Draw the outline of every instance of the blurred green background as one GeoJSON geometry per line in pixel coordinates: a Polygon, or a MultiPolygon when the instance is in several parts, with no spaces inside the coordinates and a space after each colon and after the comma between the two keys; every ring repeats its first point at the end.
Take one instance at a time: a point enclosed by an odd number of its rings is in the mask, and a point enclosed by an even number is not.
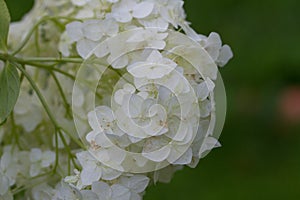
{"type": "MultiPolygon", "coordinates": [[[[158,184],[149,188],[146,195],[145,200],[236,200],[251,200],[255,199],[274,200],[300,200],[300,10],[300,0],[212,0],[208,1],[196,0],[187,0],[184,5],[189,19],[198,33],[208,34],[213,31],[220,33],[224,42],[230,44],[236,57],[224,68],[220,70],[224,80],[227,92],[228,108],[226,123],[220,139],[223,147],[212,151],[209,156],[202,160],[196,169],[186,168],[182,171],[178,171],[170,184],[158,184]]],[[[13,20],[17,20],[30,9],[33,0],[7,0],[13,20]]]]}

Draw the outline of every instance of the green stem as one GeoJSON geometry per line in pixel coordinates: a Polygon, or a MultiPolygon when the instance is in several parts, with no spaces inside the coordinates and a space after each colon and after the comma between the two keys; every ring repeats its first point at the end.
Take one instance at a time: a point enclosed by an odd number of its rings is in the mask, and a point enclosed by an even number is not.
{"type": "Polygon", "coordinates": [[[58,131],[58,133],[64,145],[67,152],[68,152],[69,156],[70,157],[74,167],[77,168],[78,168],[78,166],[75,160],[74,159],[74,155],[73,155],[69,146],[67,143],[65,138],[62,132],[60,131],[58,131]]]}
{"type": "Polygon", "coordinates": [[[59,156],[58,141],[58,131],[59,130],[55,129],[55,152],[56,156],[55,163],[53,170],[54,175],[56,173],[59,162],[59,156]]]}
{"type": "Polygon", "coordinates": [[[33,89],[36,93],[43,106],[44,107],[46,112],[49,117],[49,118],[54,125],[54,126],[59,128],[60,127],[56,121],[54,116],[51,111],[44,97],[37,86],[34,81],[31,77],[27,72],[26,70],[25,70],[17,64],[15,62],[14,64],[25,77],[29,82],[33,89]]]}
{"type": "Polygon", "coordinates": [[[56,75],[53,71],[49,71],[49,72],[53,78],[55,82],[62,97],[63,101],[65,105],[66,111],[67,116],[72,117],[72,113],[70,104],[68,102],[65,94],[59,81],[56,75]]]}
{"type": "Polygon", "coordinates": [[[44,58],[34,59],[30,59],[30,61],[26,59],[17,58],[13,56],[6,54],[4,54],[0,53],[0,60],[7,61],[9,61],[21,64],[22,65],[29,65],[33,67],[42,68],[48,70],[52,70],[62,74],[72,79],[73,80],[75,80],[75,76],[68,73],[60,69],[53,67],[55,65],[50,65],[39,63],[37,63],[31,60],[35,60],[38,62],[43,62],[48,61],[46,62],[51,62],[55,61],[57,63],[64,63],[69,61],[75,63],[80,63],[79,60],[80,59],[71,58],[73,59],[67,58],[61,58],[61,61],[58,60],[60,59],[54,58],[44,58]]]}
{"type": "MultiPolygon", "coordinates": [[[[44,182],[45,182],[44,178],[43,180],[39,181],[38,182],[33,184],[31,183],[25,184],[12,190],[11,192],[14,196],[15,195],[29,188],[31,188],[44,182]]],[[[31,181],[35,179],[41,178],[44,177],[46,178],[47,176],[51,175],[51,172],[46,172],[46,173],[38,175],[29,179],[31,181]]]]}
{"type": "Polygon", "coordinates": [[[43,106],[44,107],[46,112],[49,117],[50,120],[58,131],[62,130],[71,137],[72,140],[78,145],[84,149],[86,148],[81,144],[81,142],[80,141],[76,139],[73,135],[69,133],[59,125],[55,119],[55,118],[50,109],[50,108],[47,103],[39,89],[29,74],[21,67],[18,64],[14,63],[14,64],[22,73],[29,82],[33,89],[36,93],[43,106]]]}
{"type": "Polygon", "coordinates": [[[19,62],[26,63],[35,62],[39,62],[44,63],[42,62],[50,63],[48,62],[61,63],[75,63],[79,64],[83,63],[84,60],[80,58],[61,58],[45,57],[36,57],[30,58],[32,57],[28,57],[25,59],[17,57],[15,57],[15,60],[19,62]]]}

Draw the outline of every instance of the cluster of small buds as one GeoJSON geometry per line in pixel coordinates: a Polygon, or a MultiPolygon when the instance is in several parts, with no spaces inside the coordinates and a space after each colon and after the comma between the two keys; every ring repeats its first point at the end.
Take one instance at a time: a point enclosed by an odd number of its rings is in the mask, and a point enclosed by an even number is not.
{"type": "MultiPolygon", "coordinates": [[[[187,22],[182,0],[60,0],[56,1],[36,0],[34,8],[20,21],[11,25],[9,45],[14,48],[24,39],[24,33],[28,33],[28,26],[34,26],[40,20],[48,18],[41,25],[35,35],[20,53],[23,57],[42,55],[72,58],[76,57],[84,60],[83,64],[63,62],[56,68],[71,77],[80,77],[79,73],[83,74],[83,80],[66,79],[62,74],[54,74],[53,80],[47,71],[26,65],[26,69],[40,88],[62,129],[58,138],[56,129],[50,128],[50,119],[43,110],[43,106],[26,80],[22,83],[20,97],[14,109],[14,123],[24,133],[16,140],[16,144],[9,144],[11,140],[3,139],[4,132],[16,131],[9,125],[0,130],[0,140],[5,146],[0,148],[2,154],[0,162],[0,196],[8,200],[12,199],[12,194],[28,180],[36,178],[53,169],[61,178],[41,179],[45,182],[23,190],[26,198],[37,200],[74,200],[78,199],[91,200],[141,200],[148,185],[152,182],[169,182],[175,172],[185,166],[196,167],[200,159],[210,150],[221,145],[213,134],[216,118],[216,108],[214,99],[219,67],[226,65],[233,55],[228,45],[223,45],[220,36],[216,33],[211,33],[208,37],[196,33],[187,22]],[[91,91],[89,82],[99,82],[101,86],[96,107],[90,104],[95,101],[95,91],[91,91]],[[73,139],[82,139],[86,149],[71,144],[73,139]],[[92,73],[81,69],[87,66],[95,66],[92,73]],[[85,84],[89,87],[76,86],[77,81],[85,84]],[[62,90],[65,94],[62,99],[59,95],[62,90]],[[76,154],[75,158],[67,156],[72,153],[76,154]],[[59,81],[62,88],[56,86],[59,81]],[[68,109],[72,103],[72,112],[68,109]]],[[[4,67],[0,60],[0,70],[4,67]]]]}

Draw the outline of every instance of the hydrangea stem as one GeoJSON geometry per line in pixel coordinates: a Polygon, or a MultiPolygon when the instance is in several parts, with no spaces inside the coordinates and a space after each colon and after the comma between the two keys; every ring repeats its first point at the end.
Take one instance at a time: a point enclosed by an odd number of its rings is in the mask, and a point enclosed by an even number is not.
{"type": "Polygon", "coordinates": [[[50,109],[44,97],[35,83],[31,77],[26,71],[26,70],[19,66],[19,64],[15,63],[14,64],[21,72],[29,82],[33,89],[36,93],[44,108],[50,120],[53,124],[58,130],[62,130],[71,137],[74,142],[81,147],[84,148],[84,147],[81,143],[81,142],[77,140],[74,136],[63,129],[58,123],[55,119],[55,118],[50,109]]]}
{"type": "Polygon", "coordinates": [[[53,78],[55,82],[62,97],[63,101],[65,105],[66,111],[66,115],[71,118],[72,118],[72,112],[71,107],[67,100],[66,96],[63,90],[62,86],[59,81],[56,75],[53,71],[49,71],[49,72],[53,78]]]}

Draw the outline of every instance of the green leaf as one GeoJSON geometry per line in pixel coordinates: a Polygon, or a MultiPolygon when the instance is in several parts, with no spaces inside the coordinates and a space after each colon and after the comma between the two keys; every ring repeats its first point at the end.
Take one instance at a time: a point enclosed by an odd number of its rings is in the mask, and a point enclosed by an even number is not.
{"type": "Polygon", "coordinates": [[[13,109],[17,101],[19,95],[20,89],[20,81],[18,72],[16,68],[8,62],[7,62],[5,67],[2,71],[0,75],[0,122],[3,122],[9,115],[13,109]]]}
{"type": "Polygon", "coordinates": [[[0,0],[0,50],[5,51],[7,50],[7,41],[9,29],[10,21],[11,20],[10,16],[9,11],[6,4],[4,0],[0,0]]]}

